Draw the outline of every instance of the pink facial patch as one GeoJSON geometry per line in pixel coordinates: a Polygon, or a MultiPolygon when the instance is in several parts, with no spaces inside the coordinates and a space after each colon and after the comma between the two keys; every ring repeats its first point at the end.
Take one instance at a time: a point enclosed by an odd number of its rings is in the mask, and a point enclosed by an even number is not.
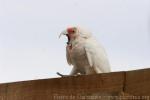
{"type": "Polygon", "coordinates": [[[74,31],[74,29],[72,28],[68,28],[67,31],[69,33],[73,33],[74,31]]]}

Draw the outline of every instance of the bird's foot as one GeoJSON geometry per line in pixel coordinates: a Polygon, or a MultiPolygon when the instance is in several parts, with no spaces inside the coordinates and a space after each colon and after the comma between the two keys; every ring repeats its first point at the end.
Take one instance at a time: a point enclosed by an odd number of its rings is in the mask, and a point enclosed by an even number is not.
{"type": "Polygon", "coordinates": [[[74,75],[72,76],[81,76],[83,74],[78,73],[74,75]]]}

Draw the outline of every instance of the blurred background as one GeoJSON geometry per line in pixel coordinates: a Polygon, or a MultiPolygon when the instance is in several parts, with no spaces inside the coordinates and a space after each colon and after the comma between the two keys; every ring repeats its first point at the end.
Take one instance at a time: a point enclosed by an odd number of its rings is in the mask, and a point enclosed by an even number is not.
{"type": "Polygon", "coordinates": [[[58,40],[59,33],[63,30],[70,26],[82,26],[88,28],[93,34],[96,39],[103,44],[108,54],[109,59],[112,67],[112,71],[123,71],[139,69],[146,68],[150,68],[150,0],[0,0],[0,83],[9,82],[28,80],[37,79],[58,77],[55,72],[59,72],[63,74],[69,74],[72,67],[67,65],[66,59],[65,48],[67,39],[65,37],[58,40]]]}

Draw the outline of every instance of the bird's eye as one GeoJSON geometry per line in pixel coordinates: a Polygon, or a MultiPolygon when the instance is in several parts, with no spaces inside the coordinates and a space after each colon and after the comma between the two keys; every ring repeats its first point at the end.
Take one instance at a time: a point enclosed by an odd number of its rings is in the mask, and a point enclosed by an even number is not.
{"type": "Polygon", "coordinates": [[[68,31],[68,33],[74,34],[76,32],[74,28],[70,28],[66,31],[68,31]]]}
{"type": "Polygon", "coordinates": [[[75,30],[72,30],[72,33],[75,33],[75,30]]]}
{"type": "Polygon", "coordinates": [[[75,27],[72,29],[72,33],[76,33],[76,29],[75,27]]]}

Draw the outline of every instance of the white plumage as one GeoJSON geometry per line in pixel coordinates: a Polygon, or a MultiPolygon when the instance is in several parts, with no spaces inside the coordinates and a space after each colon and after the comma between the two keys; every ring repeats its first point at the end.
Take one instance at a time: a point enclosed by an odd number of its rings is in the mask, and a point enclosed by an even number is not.
{"type": "Polygon", "coordinates": [[[110,67],[108,59],[105,51],[102,45],[97,42],[93,37],[91,33],[79,27],[71,27],[62,32],[61,35],[66,35],[68,38],[68,42],[66,48],[66,55],[68,64],[73,66],[73,68],[70,74],[71,75],[75,75],[79,73],[82,74],[87,74],[102,73],[106,73],[110,72],[110,67]]]}

